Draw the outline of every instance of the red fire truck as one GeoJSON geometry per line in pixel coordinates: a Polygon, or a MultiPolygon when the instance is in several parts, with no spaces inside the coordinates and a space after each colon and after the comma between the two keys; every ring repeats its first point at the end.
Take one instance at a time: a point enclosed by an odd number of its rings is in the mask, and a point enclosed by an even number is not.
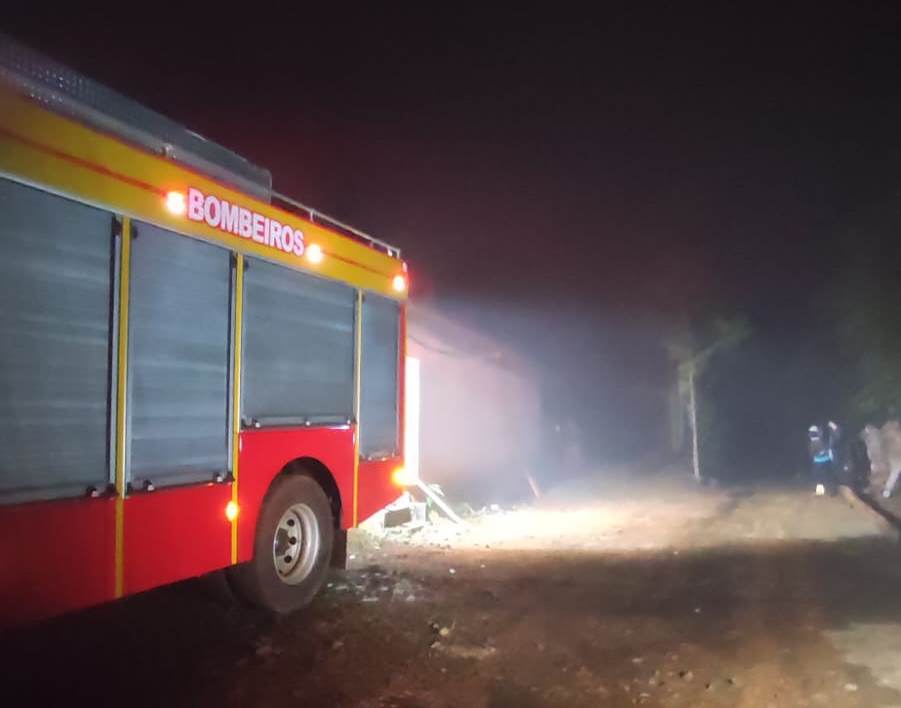
{"type": "Polygon", "coordinates": [[[19,623],[129,595],[185,578],[224,569],[237,591],[262,606],[283,613],[307,604],[321,584],[330,563],[343,562],[346,531],[399,496],[402,472],[403,376],[407,274],[399,250],[274,192],[268,172],[175,123],[37,53],[0,36],[0,444],[0,624],[19,623]]]}

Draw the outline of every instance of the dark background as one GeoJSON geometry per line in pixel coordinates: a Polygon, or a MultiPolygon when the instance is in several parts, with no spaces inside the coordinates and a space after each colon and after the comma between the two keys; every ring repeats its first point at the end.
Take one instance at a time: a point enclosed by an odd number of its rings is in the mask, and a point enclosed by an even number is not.
{"type": "Polygon", "coordinates": [[[838,285],[862,248],[895,251],[892,222],[874,242],[854,227],[894,201],[899,189],[901,102],[899,98],[899,12],[892,3],[718,10],[608,4],[591,13],[425,7],[412,11],[391,6],[343,7],[332,13],[302,2],[288,10],[219,8],[193,13],[180,6],[145,7],[134,20],[96,9],[5,11],[5,31],[271,169],[276,188],[402,247],[411,267],[414,297],[432,302],[505,340],[537,362],[552,419],[577,418],[591,456],[613,458],[636,453],[658,439],[673,371],[661,342],[679,316],[718,313],[746,316],[754,333],[746,344],[719,359],[704,383],[705,401],[715,408],[720,465],[756,471],[789,468],[803,455],[804,430],[816,417],[855,416],[856,359],[836,330],[838,285]]]}

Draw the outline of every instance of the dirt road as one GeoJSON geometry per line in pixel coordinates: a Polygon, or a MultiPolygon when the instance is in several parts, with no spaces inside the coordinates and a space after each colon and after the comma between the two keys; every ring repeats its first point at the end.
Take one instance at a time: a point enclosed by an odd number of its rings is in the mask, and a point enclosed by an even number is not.
{"type": "Polygon", "coordinates": [[[636,480],[606,478],[568,485],[533,508],[484,514],[461,533],[441,524],[414,534],[398,532],[385,536],[357,533],[352,540],[352,569],[335,575],[309,611],[278,621],[231,604],[211,579],[185,583],[6,636],[3,643],[5,705],[94,701],[93,705],[344,706],[414,708],[430,706],[830,706],[901,706],[901,554],[870,517],[844,502],[790,489],[710,490],[667,475],[636,480]]]}

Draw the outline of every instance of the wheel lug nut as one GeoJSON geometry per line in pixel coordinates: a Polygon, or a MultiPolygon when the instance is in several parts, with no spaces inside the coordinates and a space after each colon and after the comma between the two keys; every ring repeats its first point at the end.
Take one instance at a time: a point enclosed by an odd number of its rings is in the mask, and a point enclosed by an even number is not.
{"type": "Polygon", "coordinates": [[[284,557],[284,559],[286,563],[290,563],[292,560],[292,556],[288,555],[284,557]]]}
{"type": "Polygon", "coordinates": [[[289,542],[291,545],[295,545],[297,542],[297,538],[295,537],[291,537],[290,539],[289,537],[289,542]]]}

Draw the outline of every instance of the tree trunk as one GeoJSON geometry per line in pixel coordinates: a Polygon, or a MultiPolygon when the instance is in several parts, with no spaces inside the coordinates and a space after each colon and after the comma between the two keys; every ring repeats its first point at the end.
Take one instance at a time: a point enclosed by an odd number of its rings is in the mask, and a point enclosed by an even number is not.
{"type": "Polygon", "coordinates": [[[701,482],[701,476],[699,458],[699,446],[698,423],[695,383],[695,372],[693,366],[689,372],[688,382],[689,386],[689,415],[691,420],[692,438],[692,455],[693,471],[694,477],[697,482],[701,482]]]}

